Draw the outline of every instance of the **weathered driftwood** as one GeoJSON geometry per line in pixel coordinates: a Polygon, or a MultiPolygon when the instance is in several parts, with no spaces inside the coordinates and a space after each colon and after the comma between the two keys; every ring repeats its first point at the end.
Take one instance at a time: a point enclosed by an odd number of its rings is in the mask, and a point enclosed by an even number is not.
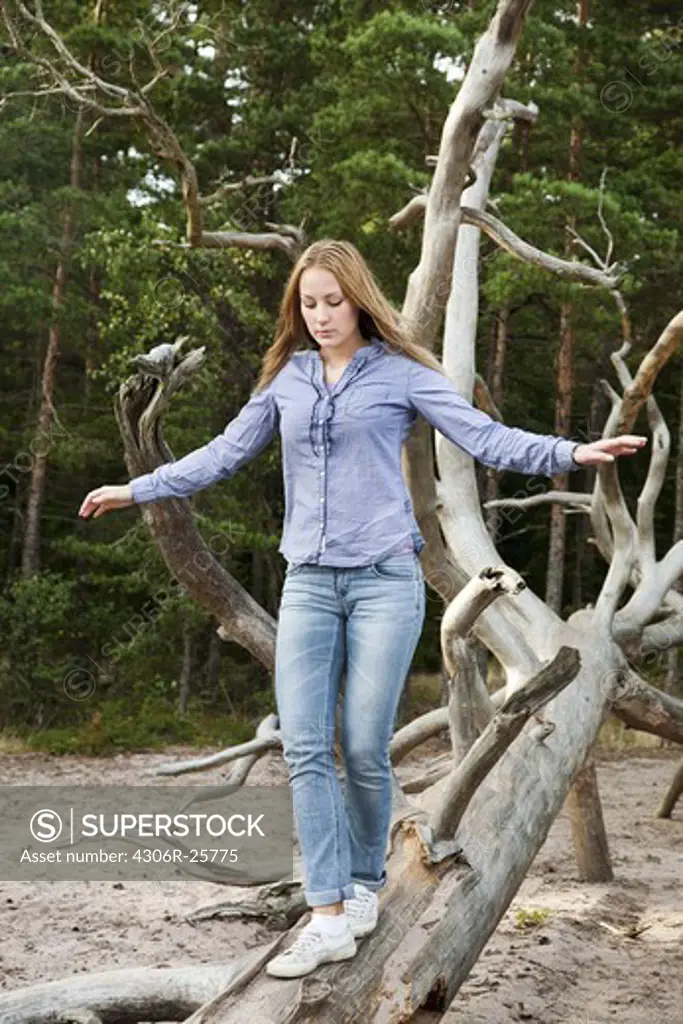
{"type": "Polygon", "coordinates": [[[681,762],[676,772],[669,789],[663,799],[657,812],[657,816],[661,818],[670,818],[674,808],[679,798],[683,792],[683,762],[681,762]]]}
{"type": "Polygon", "coordinates": [[[444,667],[447,675],[449,728],[454,765],[464,758],[492,717],[494,711],[476,656],[476,643],[469,635],[477,617],[500,593],[517,594],[526,586],[523,580],[515,571],[505,568],[484,568],[449,604],[441,623],[441,647],[444,667]]]}
{"type": "Polygon", "coordinates": [[[192,923],[205,920],[238,918],[262,921],[268,929],[276,931],[290,929],[308,909],[304,895],[302,880],[295,877],[294,879],[276,882],[247,891],[238,898],[224,899],[200,906],[185,916],[192,923]]]}
{"type": "Polygon", "coordinates": [[[390,755],[392,763],[395,766],[414,749],[431,738],[440,734],[448,724],[447,709],[440,707],[428,711],[418,718],[406,724],[393,735],[390,746],[390,755]]]}
{"type": "Polygon", "coordinates": [[[104,1024],[136,1024],[140,1021],[182,1021],[237,980],[253,976],[276,950],[282,939],[278,936],[272,943],[250,951],[229,964],[169,967],[122,968],[110,971],[78,975],[0,994],[0,1019],[3,1024],[53,1024],[57,1021],[100,1021],[104,1024]]]}
{"type": "MultiPolygon", "coordinates": [[[[558,731],[545,743],[539,743],[524,729],[474,792],[447,853],[431,840],[442,795],[433,793],[435,812],[416,807],[393,827],[388,886],[380,894],[381,915],[377,931],[361,944],[362,959],[322,968],[307,978],[290,982],[261,975],[246,988],[218,1000],[211,1013],[200,1016],[202,1023],[239,1021],[252,1016],[270,1020],[368,1021],[407,1020],[415,1009],[427,1000],[433,1008],[443,1010],[470,968],[488,937],[492,917],[497,922],[520,882],[545,834],[538,836],[537,828],[547,829],[562,805],[572,774],[584,763],[588,750],[585,740],[588,725],[596,731],[600,721],[600,700],[587,673],[583,670],[553,702],[554,716],[567,722],[567,733],[558,731]],[[559,770],[567,762],[569,770],[565,777],[559,770]]],[[[589,654],[589,646],[580,652],[582,663],[589,654]]]]}
{"type": "Polygon", "coordinates": [[[443,787],[439,808],[433,816],[432,826],[434,841],[447,841],[449,836],[455,835],[460,821],[475,792],[496,762],[519,734],[531,715],[544,705],[574,679],[579,669],[579,659],[576,649],[562,646],[554,659],[535,676],[506,699],[464,758],[454,766],[443,787]]]}
{"type": "Polygon", "coordinates": [[[448,694],[447,703],[451,750],[453,762],[457,764],[463,759],[474,744],[481,731],[486,727],[494,712],[476,657],[476,649],[477,641],[472,638],[453,638],[450,647],[450,656],[456,670],[445,678],[445,686],[448,694]]]}
{"type": "Polygon", "coordinates": [[[487,509],[526,510],[544,504],[558,503],[582,511],[589,511],[591,498],[590,493],[578,492],[549,490],[540,494],[523,497],[507,497],[490,500],[482,503],[482,508],[487,509]]]}
{"type": "Polygon", "coordinates": [[[614,673],[600,680],[600,684],[605,690],[609,698],[609,708],[615,716],[630,728],[646,732],[679,743],[683,743],[683,700],[672,696],[648,684],[629,666],[627,671],[614,673]]]}
{"type": "Polygon", "coordinates": [[[212,769],[226,763],[248,757],[258,758],[268,751],[283,747],[279,731],[272,727],[272,720],[278,716],[270,715],[271,727],[262,729],[261,734],[252,739],[205,757],[159,766],[151,773],[156,776],[173,776],[212,769]]]}
{"type": "Polygon", "coordinates": [[[402,792],[407,795],[420,793],[434,785],[443,778],[451,773],[453,765],[453,752],[447,754],[440,758],[436,758],[431,764],[427,771],[402,783],[402,792]]]}
{"type": "MultiPolygon", "coordinates": [[[[217,532],[205,542],[194,521],[189,500],[172,498],[165,501],[141,505],[141,514],[149,527],[174,578],[182,587],[223,625],[228,636],[246,648],[261,662],[272,667],[274,651],[275,624],[272,618],[222,566],[216,556],[229,548],[229,539],[217,532]]],[[[131,477],[151,471],[158,465],[172,460],[172,454],[164,441],[162,418],[170,398],[202,364],[203,349],[193,350],[182,359],[178,342],[172,362],[163,362],[157,376],[138,374],[128,379],[121,387],[115,405],[116,416],[123,439],[126,464],[131,477]]]]}
{"type": "Polygon", "coordinates": [[[569,817],[577,863],[579,880],[593,883],[613,881],[613,872],[598,790],[596,768],[593,760],[590,756],[575,776],[565,804],[565,809],[569,817]]]}
{"type": "MultiPolygon", "coordinates": [[[[554,274],[563,279],[583,284],[610,288],[615,286],[617,279],[616,275],[600,271],[581,263],[569,261],[544,252],[519,237],[501,221],[489,213],[463,204],[460,208],[462,223],[474,226],[483,231],[503,249],[525,262],[554,274]]],[[[392,216],[389,222],[391,227],[406,227],[421,216],[426,206],[426,196],[414,196],[402,210],[392,216]]]]}
{"type": "Polygon", "coordinates": [[[102,1024],[102,1018],[90,1010],[84,1009],[71,1010],[58,1014],[55,1020],[55,1024],[102,1024]]]}
{"type": "MultiPolygon", "coordinates": [[[[502,224],[485,212],[492,173],[505,128],[504,124],[488,123],[479,134],[473,162],[476,170],[476,181],[462,194],[460,206],[461,225],[458,232],[455,254],[455,285],[465,272],[468,286],[455,302],[455,288],[451,287],[451,299],[447,311],[444,363],[464,396],[471,399],[476,379],[474,352],[478,306],[478,260],[481,228],[501,246],[526,263],[587,284],[615,288],[616,278],[610,275],[617,267],[595,269],[565,262],[543,253],[519,239],[502,224]]],[[[477,713],[486,714],[485,688],[479,681],[476,664],[465,643],[458,647],[461,663],[457,678],[450,681],[451,737],[455,754],[460,757],[472,742],[477,728],[477,713]]],[[[444,442],[443,472],[439,470],[438,498],[451,484],[453,492],[458,489],[457,478],[465,475],[462,454],[451,459],[449,443],[444,442]]],[[[462,514],[455,513],[467,530],[466,548],[478,543],[477,533],[485,527],[480,511],[466,506],[462,514]]],[[[522,674],[517,680],[505,661],[509,689],[517,685],[538,666],[533,652],[529,652],[522,674]]],[[[539,739],[549,736],[556,726],[552,719],[537,715],[538,724],[534,728],[539,739]]],[[[455,511],[452,501],[444,503],[445,515],[440,517],[441,523],[455,511]]],[[[596,790],[592,817],[599,817],[601,812],[596,790]]],[[[461,562],[462,542],[450,548],[461,562]]],[[[471,478],[472,493],[478,494],[472,468],[466,471],[471,478]]],[[[476,635],[473,644],[479,646],[486,642],[476,635]]]]}
{"type": "MultiPolygon", "coordinates": [[[[683,744],[683,701],[650,685],[629,668],[616,670],[600,680],[600,685],[608,699],[608,710],[628,727],[683,744]]],[[[413,721],[396,733],[394,739],[401,738],[406,733],[406,744],[410,744],[404,754],[430,739],[446,732],[449,728],[449,710],[446,706],[431,710],[413,721]]],[[[495,708],[501,706],[505,699],[505,686],[490,695],[491,704],[495,708]]]]}

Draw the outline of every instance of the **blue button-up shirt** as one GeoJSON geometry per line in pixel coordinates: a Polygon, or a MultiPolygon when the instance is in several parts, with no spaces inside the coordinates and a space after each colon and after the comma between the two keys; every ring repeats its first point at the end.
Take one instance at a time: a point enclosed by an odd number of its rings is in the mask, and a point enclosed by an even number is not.
{"type": "Polygon", "coordinates": [[[405,549],[420,552],[426,543],[415,520],[410,496],[402,474],[401,449],[418,413],[450,441],[487,466],[547,477],[577,468],[571,454],[579,442],[552,435],[541,435],[499,423],[464,400],[446,376],[391,348],[385,340],[376,337],[357,350],[339,379],[329,387],[325,385],[322,359],[317,350],[297,350],[268,385],[251,397],[222,433],[202,447],[131,481],[133,500],[137,503],[189,496],[220,479],[226,479],[256,456],[280,430],[285,498],[284,526],[279,550],[289,563],[309,562],[336,567],[368,565],[405,549]]]}

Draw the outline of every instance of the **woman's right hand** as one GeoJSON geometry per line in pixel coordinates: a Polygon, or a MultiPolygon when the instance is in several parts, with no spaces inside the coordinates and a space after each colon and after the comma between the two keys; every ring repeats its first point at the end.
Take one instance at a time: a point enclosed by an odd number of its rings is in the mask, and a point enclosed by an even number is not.
{"type": "Polygon", "coordinates": [[[93,519],[113,509],[128,507],[135,503],[132,494],[132,489],[130,483],[125,485],[105,485],[89,492],[84,499],[78,513],[81,517],[86,518],[94,511],[93,519]]]}

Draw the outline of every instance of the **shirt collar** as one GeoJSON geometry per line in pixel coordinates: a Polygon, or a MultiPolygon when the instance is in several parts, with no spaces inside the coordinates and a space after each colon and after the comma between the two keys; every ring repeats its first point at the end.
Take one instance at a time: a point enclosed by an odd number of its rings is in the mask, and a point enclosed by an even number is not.
{"type": "MultiPolygon", "coordinates": [[[[387,351],[387,343],[376,335],[372,335],[370,339],[370,344],[366,344],[357,349],[350,361],[349,365],[357,363],[361,364],[365,362],[370,358],[374,358],[383,351],[387,351]]],[[[318,357],[321,361],[320,350],[312,349],[311,354],[312,358],[318,357]]]]}

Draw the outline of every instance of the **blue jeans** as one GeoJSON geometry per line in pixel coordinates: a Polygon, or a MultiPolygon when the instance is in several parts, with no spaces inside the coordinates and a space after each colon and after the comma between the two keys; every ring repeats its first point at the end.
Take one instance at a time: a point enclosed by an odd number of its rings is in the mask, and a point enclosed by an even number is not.
{"type": "Polygon", "coordinates": [[[398,704],[425,618],[425,583],[419,559],[415,552],[390,556],[369,566],[341,568],[304,563],[288,569],[282,592],[276,636],[275,689],[284,756],[288,767],[296,830],[302,853],[305,897],[309,906],[329,905],[354,896],[353,881],[375,891],[387,885],[385,864],[391,814],[391,777],[389,749],[398,704]],[[342,674],[345,678],[341,735],[346,778],[343,792],[334,761],[335,713],[342,674]]]}

